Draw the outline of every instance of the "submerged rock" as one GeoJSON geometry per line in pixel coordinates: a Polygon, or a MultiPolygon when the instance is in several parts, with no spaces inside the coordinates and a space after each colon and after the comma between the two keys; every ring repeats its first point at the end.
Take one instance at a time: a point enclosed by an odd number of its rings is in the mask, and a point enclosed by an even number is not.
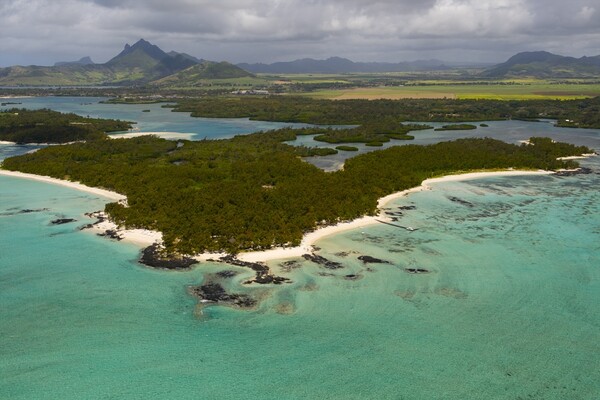
{"type": "Polygon", "coordinates": [[[326,258],[318,255],[312,254],[307,254],[309,253],[302,255],[303,258],[307,260],[322,266],[325,268],[334,270],[344,268],[344,266],[340,263],[326,259],[326,258]]]}
{"type": "Polygon", "coordinates": [[[20,214],[25,214],[41,212],[49,211],[49,209],[47,208],[43,208],[41,209],[23,209],[18,212],[20,214]]]}
{"type": "Polygon", "coordinates": [[[249,308],[253,307],[257,304],[256,300],[249,296],[244,294],[228,293],[219,283],[209,282],[202,285],[190,287],[189,290],[192,295],[198,298],[205,303],[212,303],[236,306],[242,308],[249,308]]]}
{"type": "Polygon", "coordinates": [[[60,225],[69,223],[78,221],[76,219],[68,218],[61,218],[50,221],[50,224],[55,225],[60,225]]]}
{"type": "Polygon", "coordinates": [[[218,260],[226,263],[233,265],[252,269],[256,273],[256,277],[252,280],[245,282],[247,284],[253,283],[266,284],[280,284],[290,282],[292,281],[288,278],[272,275],[267,265],[263,263],[253,262],[248,262],[237,259],[234,255],[228,255],[226,256],[222,257],[218,260]]]}
{"type": "Polygon", "coordinates": [[[389,261],[383,260],[373,257],[365,255],[363,255],[358,257],[358,260],[362,261],[365,264],[373,263],[384,264],[391,264],[389,261]]]}
{"type": "Polygon", "coordinates": [[[216,275],[222,278],[231,278],[237,275],[238,273],[238,272],[231,270],[224,270],[216,273],[216,275]]]}
{"type": "Polygon", "coordinates": [[[432,272],[428,270],[423,268],[405,268],[404,270],[409,273],[414,274],[422,274],[428,273],[432,272]]]}
{"type": "Polygon", "coordinates": [[[579,175],[584,174],[591,174],[593,171],[589,168],[582,167],[574,170],[570,170],[558,171],[554,173],[555,176],[564,177],[579,175]]]}
{"type": "Polygon", "coordinates": [[[161,248],[158,244],[154,244],[142,250],[140,261],[140,263],[150,267],[163,269],[176,270],[189,269],[192,265],[198,263],[195,259],[181,255],[167,254],[168,255],[162,254],[161,248]]]}
{"type": "Polygon", "coordinates": [[[469,207],[473,207],[475,206],[471,203],[467,201],[454,196],[447,196],[447,197],[450,201],[455,202],[462,205],[469,207]]]}
{"type": "Polygon", "coordinates": [[[358,274],[349,274],[344,276],[344,279],[349,280],[358,280],[362,278],[362,275],[358,274]]]}

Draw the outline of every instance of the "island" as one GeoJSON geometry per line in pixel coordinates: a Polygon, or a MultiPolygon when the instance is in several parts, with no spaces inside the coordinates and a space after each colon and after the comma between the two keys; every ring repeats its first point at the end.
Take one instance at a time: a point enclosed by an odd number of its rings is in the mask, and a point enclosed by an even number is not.
{"type": "Polygon", "coordinates": [[[162,253],[165,257],[209,253],[235,254],[278,247],[288,248],[299,245],[304,235],[324,227],[378,213],[378,199],[417,186],[427,179],[456,173],[513,169],[524,170],[553,170],[578,167],[575,161],[561,158],[593,152],[588,148],[555,142],[545,138],[530,138],[529,144],[515,145],[492,139],[463,139],[424,146],[414,145],[392,147],[359,155],[346,161],[343,169],[328,173],[301,159],[314,153],[310,148],[292,146],[283,142],[292,140],[293,129],[285,129],[238,136],[227,140],[172,141],[149,136],[126,139],[101,139],[45,148],[34,153],[6,159],[3,164],[4,169],[81,182],[86,185],[111,190],[126,196],[126,200],[106,204],[105,212],[112,221],[123,228],[142,228],[162,233],[162,253]]]}
{"type": "Polygon", "coordinates": [[[0,141],[6,141],[21,144],[36,143],[59,144],[77,141],[102,139],[106,137],[106,132],[124,131],[131,128],[131,122],[116,120],[84,117],[71,113],[67,114],[47,109],[36,110],[18,109],[11,109],[0,112],[0,141]]]}

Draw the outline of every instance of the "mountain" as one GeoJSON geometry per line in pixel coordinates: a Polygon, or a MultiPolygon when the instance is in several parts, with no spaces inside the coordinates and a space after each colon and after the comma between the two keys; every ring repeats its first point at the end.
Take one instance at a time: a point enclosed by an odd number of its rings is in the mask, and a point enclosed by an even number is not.
{"type": "Polygon", "coordinates": [[[181,56],[189,60],[193,61],[197,63],[200,63],[206,60],[200,59],[199,59],[186,53],[181,53],[173,51],[171,51],[167,54],[172,57],[181,56]]]}
{"type": "MultiPolygon", "coordinates": [[[[184,53],[172,52],[168,53],[144,39],[141,39],[133,45],[126,44],[120,53],[104,64],[94,64],[87,56],[76,62],[58,63],[52,67],[30,66],[16,66],[4,68],[0,68],[0,85],[13,86],[53,86],[84,85],[132,85],[147,84],[181,72],[197,66],[198,73],[202,72],[203,77],[198,79],[221,79],[226,76],[237,77],[248,73],[229,63],[218,63],[203,61],[184,53]]],[[[185,74],[183,81],[189,81],[194,75],[193,70],[185,74]]]]}
{"type": "Polygon", "coordinates": [[[575,58],[558,55],[544,51],[536,51],[534,52],[524,52],[516,54],[503,63],[497,65],[484,71],[482,75],[486,77],[498,78],[505,77],[524,77],[547,78],[575,78],[596,77],[600,77],[600,56],[575,58]]]}
{"type": "Polygon", "coordinates": [[[66,66],[71,65],[88,65],[95,64],[91,59],[89,56],[86,56],[77,61],[63,62],[55,62],[54,67],[66,66]]]}
{"type": "Polygon", "coordinates": [[[427,70],[433,70],[448,69],[444,62],[439,60],[422,60],[410,62],[393,63],[373,62],[354,62],[345,58],[337,57],[332,57],[325,60],[320,60],[309,58],[300,59],[288,62],[278,62],[270,64],[259,63],[255,64],[242,63],[237,65],[245,70],[255,73],[331,73],[355,73],[362,72],[367,73],[390,72],[405,72],[427,70]]]}

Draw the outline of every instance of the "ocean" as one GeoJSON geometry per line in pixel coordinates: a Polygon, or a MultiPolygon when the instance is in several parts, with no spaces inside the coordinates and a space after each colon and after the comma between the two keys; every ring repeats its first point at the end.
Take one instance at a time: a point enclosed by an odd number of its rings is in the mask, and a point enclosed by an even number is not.
{"type": "MultiPolygon", "coordinates": [[[[414,227],[414,232],[387,225],[375,225],[330,236],[317,243],[320,255],[343,264],[343,269],[330,270],[302,259],[273,261],[268,264],[277,273],[291,278],[292,283],[278,286],[243,286],[251,270],[206,262],[187,272],[153,270],[137,263],[139,248],[79,231],[79,227],[91,221],[83,213],[102,209],[106,199],[51,184],[0,176],[0,399],[217,399],[595,399],[600,397],[600,233],[600,156],[581,161],[592,172],[586,175],[501,177],[432,184],[432,190],[415,193],[387,205],[402,225],[414,227]],[[260,306],[251,311],[220,307],[200,308],[187,287],[215,279],[216,272],[227,269],[239,274],[222,282],[230,290],[261,298],[260,306]],[[365,263],[357,258],[366,254],[388,263],[365,263]],[[72,224],[52,225],[52,219],[73,218],[72,224]],[[408,273],[419,268],[428,273],[408,273]]],[[[153,105],[150,113],[137,112],[137,106],[101,105],[94,99],[50,98],[22,99],[23,106],[42,106],[96,116],[137,120],[141,130],[190,132],[215,138],[277,126],[245,120],[199,120],[182,113],[169,113],[159,119],[160,106],[153,105]]],[[[415,143],[427,143],[460,137],[489,136],[513,142],[541,135],[600,149],[600,130],[558,129],[547,122],[497,121],[475,131],[417,132],[415,143]]],[[[32,147],[0,145],[0,158],[29,151],[32,147]]],[[[327,168],[344,160],[338,156],[314,161],[327,168]]]]}

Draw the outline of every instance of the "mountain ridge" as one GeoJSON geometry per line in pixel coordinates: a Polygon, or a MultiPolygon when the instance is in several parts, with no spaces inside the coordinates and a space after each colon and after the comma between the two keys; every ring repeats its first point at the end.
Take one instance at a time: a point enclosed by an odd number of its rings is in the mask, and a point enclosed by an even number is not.
{"type": "Polygon", "coordinates": [[[247,76],[252,75],[228,62],[218,63],[199,59],[188,54],[172,51],[167,53],[155,45],[142,38],[132,45],[126,44],[121,52],[104,64],[88,63],[89,57],[85,57],[76,62],[60,62],[51,67],[39,66],[13,66],[0,69],[0,85],[12,86],[97,85],[129,85],[148,84],[179,73],[197,65],[205,66],[194,75],[197,79],[223,79],[227,77],[247,76]],[[202,71],[208,71],[203,76],[202,71]]]}
{"type": "Polygon", "coordinates": [[[443,61],[434,59],[395,63],[379,62],[355,62],[345,58],[333,56],[323,60],[310,58],[304,58],[291,61],[281,62],[277,62],[269,64],[263,63],[238,63],[237,66],[247,71],[254,73],[359,73],[408,72],[424,70],[441,69],[450,69],[443,61]]]}

